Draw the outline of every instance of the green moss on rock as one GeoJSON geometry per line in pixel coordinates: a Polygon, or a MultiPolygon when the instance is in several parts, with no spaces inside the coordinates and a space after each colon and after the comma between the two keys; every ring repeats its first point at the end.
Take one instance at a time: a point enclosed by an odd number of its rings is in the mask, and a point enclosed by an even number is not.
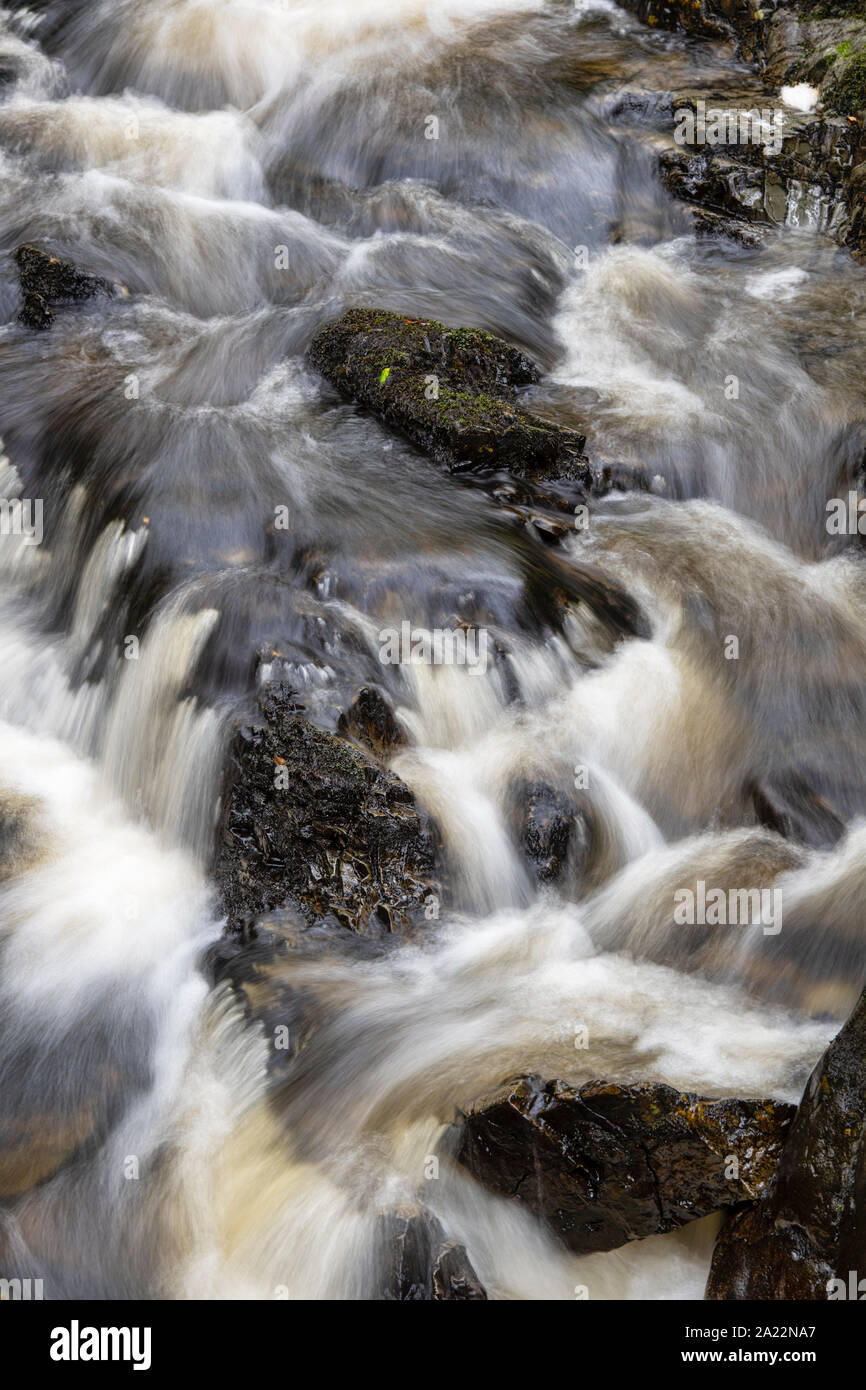
{"type": "Polygon", "coordinates": [[[828,96],[828,106],[840,115],[855,116],[866,108],[866,47],[839,68],[828,96]]]}
{"type": "Polygon", "coordinates": [[[454,471],[504,470],[527,477],[567,477],[590,482],[589,468],[583,455],[584,436],[541,420],[517,404],[517,391],[540,379],[536,365],[516,347],[481,329],[452,328],[435,320],[419,320],[376,309],[352,309],[317,332],[309,351],[309,360],[332,384],[454,471]]]}

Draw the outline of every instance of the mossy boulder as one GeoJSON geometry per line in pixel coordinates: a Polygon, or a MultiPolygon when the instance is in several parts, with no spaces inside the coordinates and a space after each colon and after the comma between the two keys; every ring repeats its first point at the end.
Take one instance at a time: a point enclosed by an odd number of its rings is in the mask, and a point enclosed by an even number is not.
{"type": "Polygon", "coordinates": [[[850,52],[850,46],[844,47],[838,57],[842,60],[834,65],[832,81],[828,86],[826,97],[828,106],[841,115],[854,117],[866,109],[866,26],[864,26],[864,45],[858,52],[850,52]]]}
{"type": "Polygon", "coordinates": [[[624,1085],[594,1081],[575,1089],[563,1082],[523,1076],[476,1104],[461,1120],[456,1143],[458,1160],[489,1190],[528,1208],[575,1254],[611,1250],[631,1240],[667,1232],[697,1218],[756,1196],[771,1178],[794,1107],[767,1100],[709,1100],[656,1083],[624,1085]]]}
{"type": "Polygon", "coordinates": [[[503,470],[520,477],[574,479],[589,486],[592,480],[581,434],[544,421],[517,404],[517,391],[538,381],[538,368],[521,350],[481,329],[453,328],[432,320],[419,320],[376,309],[354,308],[318,330],[307,355],[312,366],[344,394],[360,404],[454,472],[490,472],[503,470]]]}

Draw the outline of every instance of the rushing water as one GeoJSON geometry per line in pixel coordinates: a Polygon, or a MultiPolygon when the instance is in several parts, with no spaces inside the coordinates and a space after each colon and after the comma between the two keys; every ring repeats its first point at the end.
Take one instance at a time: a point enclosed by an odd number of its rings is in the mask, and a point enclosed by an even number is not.
{"type": "Polygon", "coordinates": [[[713,1221],[586,1260],[569,1257],[529,1219],[448,1166],[427,1182],[424,1167],[456,1109],[510,1075],[662,1080],[705,1093],[795,1097],[866,975],[860,907],[864,885],[866,596],[858,553],[825,532],[824,511],[860,446],[866,275],[814,229],[788,227],[757,251],[695,238],[656,178],[657,135],[614,120],[617,94],[748,78],[724,49],[644,29],[610,3],[391,0],[70,0],[0,10],[0,242],[5,253],[31,239],[124,282],[130,298],[59,314],[50,334],[21,328],[13,261],[0,261],[2,495],[44,498],[44,543],[4,535],[0,544],[1,1137],[32,1139],[27,1180],[3,1159],[0,1253],[21,1276],[44,1277],[48,1297],[365,1297],[370,1287],[375,1214],[388,1203],[421,1197],[467,1250],[491,1297],[694,1297],[704,1288],[713,1221]],[[366,957],[289,953],[285,980],[319,999],[321,1024],[282,1094],[271,1093],[267,1039],[205,975],[202,956],[222,930],[208,876],[222,752],[231,718],[249,708],[259,651],[280,652],[280,669],[327,723],[366,679],[386,684],[412,739],[393,765],[439,820],[457,907],[415,944],[366,957]],[[616,578],[645,609],[653,636],[612,646],[588,623],[553,636],[523,601],[526,569],[511,526],[486,491],[460,485],[335,396],[302,362],[314,327],[352,303],[493,329],[526,347],[547,370],[535,408],[587,431],[594,449],[646,469],[652,490],[593,503],[591,526],[565,544],[616,578]],[[586,882],[536,891],[507,829],[508,785],[521,774],[569,787],[584,767],[605,850],[586,882]],[[383,618],[426,623],[455,602],[488,611],[509,671],[384,667],[374,637],[383,618]],[[671,929],[673,889],[696,880],[784,888],[785,930],[729,929],[710,942],[671,929]],[[834,850],[802,850],[755,826],[746,787],[794,770],[834,807],[849,829],[834,850]],[[289,507],[290,534],[272,528],[277,506],[289,507]]]}

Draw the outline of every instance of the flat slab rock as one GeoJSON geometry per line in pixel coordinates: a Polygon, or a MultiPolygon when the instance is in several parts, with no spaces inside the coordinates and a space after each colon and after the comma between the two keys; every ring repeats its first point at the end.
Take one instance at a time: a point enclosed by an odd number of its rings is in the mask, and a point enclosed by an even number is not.
{"type": "Polygon", "coordinates": [[[291,692],[280,689],[261,696],[261,721],[238,729],[228,754],[215,872],[231,927],[243,926],[265,911],[293,905],[310,924],[329,916],[354,932],[377,937],[425,924],[425,905],[441,893],[434,866],[434,842],[430,825],[405,784],[366,751],[309,721],[294,702],[291,692]]]}
{"type": "Polygon", "coordinates": [[[532,1076],[520,1078],[479,1102],[461,1119],[457,1158],[489,1190],[530,1208],[573,1253],[604,1252],[645,1236],[667,1232],[697,1218],[757,1196],[771,1177],[795,1107],[768,1100],[708,1100],[656,1083],[621,1085],[596,1081],[575,1089],[563,1083],[532,1076]]]}
{"type": "Polygon", "coordinates": [[[590,487],[593,475],[584,453],[585,436],[542,420],[515,403],[518,390],[539,380],[538,368],[520,349],[483,330],[449,327],[436,321],[413,319],[378,309],[353,308],[317,331],[308,352],[309,363],[337,388],[454,472],[505,470],[519,477],[571,479],[590,487]]]}

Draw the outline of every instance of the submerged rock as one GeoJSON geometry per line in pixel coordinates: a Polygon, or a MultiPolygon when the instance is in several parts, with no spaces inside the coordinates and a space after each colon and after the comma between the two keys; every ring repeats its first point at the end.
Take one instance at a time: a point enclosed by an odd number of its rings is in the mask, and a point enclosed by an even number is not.
{"type": "Polygon", "coordinates": [[[248,1023],[258,1025],[270,1046],[268,1056],[268,1073],[282,1079],[315,1029],[318,1019],[317,1000],[307,991],[295,989],[290,982],[291,973],[287,968],[290,957],[290,943],[273,931],[254,924],[232,933],[226,933],[206,952],[205,965],[210,981],[217,987],[227,984],[248,1023]]]}
{"type": "Polygon", "coordinates": [[[524,525],[514,527],[510,538],[512,552],[519,561],[524,575],[526,601],[532,610],[556,629],[560,629],[571,605],[584,605],[613,640],[618,640],[625,636],[647,638],[651,632],[649,621],[636,601],[622,586],[597,566],[561,554],[532,535],[524,525]]]}
{"type": "Polygon", "coordinates": [[[59,1029],[56,1035],[38,1044],[16,1037],[13,1029],[0,1021],[0,1043],[3,1047],[4,1068],[0,1115],[0,1203],[17,1199],[65,1169],[86,1164],[98,1150],[128,1108],[152,1082],[146,1061],[132,1056],[129,1049],[95,1018],[85,1032],[72,1034],[59,1029]],[[62,1083],[46,1092],[45,1075],[65,1064],[62,1083]]]}
{"type": "Polygon", "coordinates": [[[773,779],[754,783],[748,788],[756,816],[761,824],[788,839],[819,849],[833,848],[845,833],[845,823],[829,804],[820,796],[803,776],[791,771],[773,779]]]}
{"type": "Polygon", "coordinates": [[[407,930],[425,920],[425,906],[441,897],[434,864],[434,844],[430,826],[404,782],[355,745],[311,723],[283,687],[261,697],[261,721],[237,731],[230,751],[215,871],[231,926],[238,926],[271,909],[295,906],[308,923],[330,914],[351,931],[374,936],[407,930]]]}
{"type": "Polygon", "coordinates": [[[279,909],[260,918],[255,923],[223,934],[207,951],[202,965],[214,987],[228,987],[246,1022],[258,1028],[267,1045],[267,1066],[269,1082],[278,1085],[291,1074],[293,1063],[328,1017],[327,1005],[309,985],[297,985],[296,966],[325,958],[332,960],[347,959],[366,961],[379,957],[387,944],[346,930],[332,917],[310,926],[297,909],[279,909]]]}
{"type": "Polygon", "coordinates": [[[378,1225],[376,1258],[378,1275],[377,1299],[384,1301],[486,1301],[487,1296],[469,1260],[464,1246],[449,1240],[439,1221],[425,1207],[412,1207],[390,1209],[381,1214],[378,1225]]]}
{"type": "Polygon", "coordinates": [[[589,487],[593,476],[583,452],[586,438],[578,433],[541,420],[515,403],[518,389],[538,381],[538,369],[517,347],[479,329],[453,328],[432,320],[417,320],[381,310],[354,307],[319,330],[308,351],[309,362],[336,387],[455,472],[506,470],[518,476],[573,479],[589,487]]]}
{"type": "Polygon", "coordinates": [[[610,1250],[632,1240],[664,1232],[757,1195],[771,1177],[794,1107],[767,1100],[708,1100],[656,1083],[626,1085],[592,1081],[576,1090],[562,1082],[524,1076],[480,1101],[461,1119],[456,1157],[488,1190],[530,1208],[574,1254],[610,1250]]]}
{"type": "Polygon", "coordinates": [[[25,244],[17,248],[15,255],[23,298],[19,319],[24,325],[39,330],[49,328],[53,321],[53,305],[83,301],[102,295],[112,297],[121,288],[90,272],[81,270],[69,263],[31,244],[25,244]]]}
{"type": "Polygon", "coordinates": [[[98,1136],[97,1114],[91,1106],[84,1103],[76,1113],[60,1116],[52,1114],[23,1117],[0,1115],[0,1200],[8,1200],[20,1196],[52,1177],[68,1163],[89,1150],[88,1143],[98,1136]]]}
{"type": "Polygon", "coordinates": [[[866,1237],[866,991],[813,1072],[781,1152],[776,1176],[757,1202],[731,1216],[720,1231],[705,1295],[711,1299],[824,1299],[839,1295],[837,1279],[847,1287],[849,1270],[863,1274],[866,1237]]]}

